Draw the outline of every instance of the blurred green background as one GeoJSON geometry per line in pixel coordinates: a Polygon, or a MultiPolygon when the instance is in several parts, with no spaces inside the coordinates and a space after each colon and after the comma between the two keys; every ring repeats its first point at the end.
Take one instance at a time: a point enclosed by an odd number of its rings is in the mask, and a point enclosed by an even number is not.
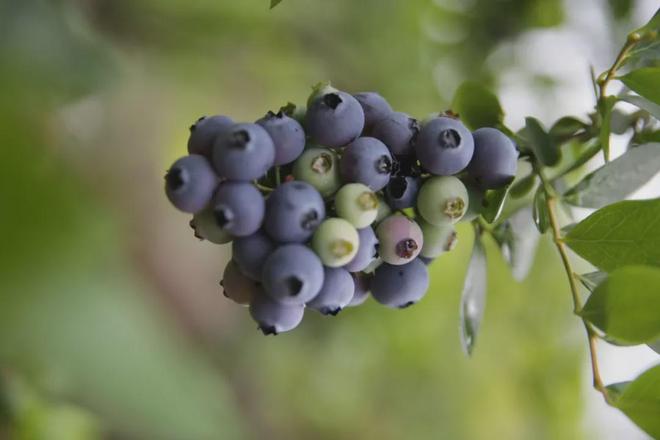
{"type": "MultiPolygon", "coordinates": [[[[199,115],[221,113],[249,122],[289,101],[303,102],[312,84],[324,78],[349,91],[377,90],[399,110],[419,116],[445,109],[457,83],[470,77],[497,87],[500,63],[484,62],[495,49],[531,31],[561,27],[571,13],[557,0],[333,0],[286,0],[271,12],[267,0],[0,0],[0,374],[0,438],[21,439],[495,439],[556,439],[589,438],[582,422],[581,369],[584,347],[558,261],[548,243],[541,241],[537,261],[525,283],[516,283],[494,245],[489,247],[489,303],[475,355],[468,360],[461,351],[458,334],[459,296],[472,239],[469,228],[460,228],[458,249],[433,263],[431,291],[420,305],[404,311],[387,310],[371,301],[330,320],[309,312],[298,330],[275,338],[259,334],[245,310],[223,299],[218,283],[230,249],[196,241],[187,225],[189,218],[169,206],[161,190],[166,167],[184,152],[189,126],[199,115]]],[[[596,2],[597,16],[614,41],[634,18],[635,3],[631,0],[596,2]]],[[[529,87],[553,87],[552,78],[542,77],[529,87]]]]}

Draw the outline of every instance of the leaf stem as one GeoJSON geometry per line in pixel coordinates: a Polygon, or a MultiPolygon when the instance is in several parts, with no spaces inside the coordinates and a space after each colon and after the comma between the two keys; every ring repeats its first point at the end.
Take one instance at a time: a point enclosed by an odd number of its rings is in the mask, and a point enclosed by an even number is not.
{"type": "Polygon", "coordinates": [[[599,101],[603,101],[606,96],[606,91],[608,83],[615,77],[618,70],[625,60],[630,51],[642,38],[640,34],[636,32],[634,32],[628,35],[626,42],[619,52],[611,67],[599,77],[597,81],[599,89],[599,101]]]}
{"type": "MultiPolygon", "coordinates": [[[[558,220],[556,210],[556,198],[553,188],[545,178],[540,168],[535,166],[546,191],[546,203],[553,241],[560,255],[568,279],[574,307],[574,313],[578,316],[582,308],[576,276],[571,264],[563,238],[560,232],[561,229],[558,220]],[[552,192],[548,191],[549,188],[552,192]]],[[[597,334],[593,328],[588,322],[581,318],[587,334],[591,364],[593,383],[593,387],[602,394],[605,400],[609,403],[609,396],[601,378],[596,349],[597,334]]]]}

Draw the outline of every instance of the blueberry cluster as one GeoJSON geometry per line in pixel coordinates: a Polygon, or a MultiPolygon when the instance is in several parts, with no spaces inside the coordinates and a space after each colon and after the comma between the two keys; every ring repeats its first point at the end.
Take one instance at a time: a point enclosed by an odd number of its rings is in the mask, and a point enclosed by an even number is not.
{"type": "Polygon", "coordinates": [[[187,156],[176,161],[167,172],[165,190],[169,199],[177,209],[193,214],[190,224],[198,238],[220,244],[232,242],[233,259],[225,267],[222,283],[225,296],[239,304],[248,305],[251,315],[265,335],[290,331],[301,322],[306,307],[327,315],[335,315],[344,308],[364,303],[370,293],[376,301],[392,308],[404,308],[416,303],[424,296],[429,284],[428,263],[456,244],[455,222],[478,217],[484,191],[509,184],[516,172],[517,151],[512,141],[495,128],[481,128],[471,133],[452,112],[433,116],[421,123],[405,113],[395,112],[383,97],[373,92],[350,94],[323,84],[315,87],[306,109],[289,105],[252,123],[236,123],[226,116],[201,117],[191,128],[187,156]]]}

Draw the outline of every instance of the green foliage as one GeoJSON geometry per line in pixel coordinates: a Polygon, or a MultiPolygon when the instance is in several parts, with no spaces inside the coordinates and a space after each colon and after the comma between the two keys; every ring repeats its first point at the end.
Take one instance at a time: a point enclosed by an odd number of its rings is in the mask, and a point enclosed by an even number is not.
{"type": "Polygon", "coordinates": [[[660,143],[651,143],[633,148],[620,157],[584,177],[581,182],[562,195],[563,200],[574,205],[593,208],[599,208],[623,199],[649,181],[660,169],[660,143]]]}
{"type": "Polygon", "coordinates": [[[525,141],[523,146],[531,151],[541,164],[548,166],[553,166],[557,164],[561,158],[561,152],[556,144],[554,144],[552,138],[538,120],[532,117],[527,117],[525,120],[526,124],[520,134],[525,141]]]}
{"type": "Polygon", "coordinates": [[[547,196],[542,186],[540,186],[536,192],[534,197],[532,214],[534,222],[539,232],[542,233],[546,232],[550,225],[549,214],[547,208],[547,196]]]}
{"type": "Polygon", "coordinates": [[[498,99],[492,92],[480,83],[471,81],[466,81],[460,85],[455,94],[452,103],[452,110],[459,114],[461,120],[466,126],[472,130],[483,127],[497,127],[501,126],[503,120],[504,114],[498,99]]]}
{"type": "Polygon", "coordinates": [[[461,340],[463,349],[468,355],[472,354],[484,313],[486,298],[487,279],[486,274],[486,257],[479,233],[475,237],[472,253],[469,263],[461,296],[460,312],[461,334],[461,340]]]}
{"type": "Polygon", "coordinates": [[[601,126],[599,136],[600,147],[604,153],[604,157],[609,161],[610,153],[610,144],[611,120],[612,110],[617,101],[615,96],[609,96],[598,102],[598,108],[601,119],[601,126]]]}
{"type": "Polygon", "coordinates": [[[503,211],[508,195],[510,184],[502,188],[486,191],[482,203],[483,208],[481,214],[485,221],[489,223],[493,223],[499,219],[503,211]]]}
{"type": "Polygon", "coordinates": [[[283,1],[281,0],[270,0],[270,9],[272,9],[278,5],[283,1]]]}
{"type": "Polygon", "coordinates": [[[660,67],[646,67],[634,70],[619,78],[626,86],[637,93],[641,96],[658,105],[660,105],[660,67]]]}
{"type": "Polygon", "coordinates": [[[613,405],[623,412],[641,428],[654,438],[660,438],[660,407],[660,364],[646,371],[639,376],[634,381],[624,384],[623,389],[613,398],[613,405]]]}
{"type": "Polygon", "coordinates": [[[640,344],[654,341],[660,337],[660,320],[657,315],[660,308],[660,268],[645,266],[626,266],[613,271],[604,281],[597,286],[579,314],[604,332],[608,338],[622,344],[640,344]]]}
{"type": "Polygon", "coordinates": [[[567,245],[581,256],[596,266],[609,272],[623,266],[639,264],[660,266],[660,236],[657,232],[657,227],[660,221],[660,199],[641,201],[622,201],[605,207],[592,214],[573,228],[564,239],[567,245]]]}

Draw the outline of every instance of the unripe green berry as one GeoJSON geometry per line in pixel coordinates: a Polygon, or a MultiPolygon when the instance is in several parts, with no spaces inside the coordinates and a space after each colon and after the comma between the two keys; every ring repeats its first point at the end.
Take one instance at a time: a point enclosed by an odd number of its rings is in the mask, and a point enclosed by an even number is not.
{"type": "Polygon", "coordinates": [[[327,197],[335,193],[340,186],[341,182],[339,173],[338,158],[335,152],[330,149],[313,146],[307,148],[295,162],[293,168],[293,174],[296,179],[307,182],[320,192],[323,197],[327,197]]]}
{"type": "Polygon", "coordinates": [[[319,257],[324,265],[330,267],[340,267],[349,263],[355,256],[359,247],[359,236],[355,227],[346,220],[338,218],[329,218],[322,222],[314,233],[312,240],[312,248],[319,257]]]}
{"type": "Polygon", "coordinates": [[[417,202],[417,207],[419,212],[426,221],[437,226],[456,223],[464,216],[468,208],[469,201],[466,187],[458,178],[451,176],[442,176],[429,178],[422,186],[419,192],[417,202]]]}
{"type": "Polygon", "coordinates": [[[366,185],[358,183],[350,183],[341,187],[337,193],[335,199],[335,204],[337,215],[353,224],[356,228],[361,229],[366,227],[372,224],[376,218],[378,213],[379,201],[375,193],[369,189],[366,185]]]}
{"type": "Polygon", "coordinates": [[[214,211],[211,207],[208,207],[194,215],[190,223],[191,228],[194,230],[194,234],[197,238],[217,244],[225,244],[231,242],[233,238],[227,231],[218,225],[214,211]]]}

